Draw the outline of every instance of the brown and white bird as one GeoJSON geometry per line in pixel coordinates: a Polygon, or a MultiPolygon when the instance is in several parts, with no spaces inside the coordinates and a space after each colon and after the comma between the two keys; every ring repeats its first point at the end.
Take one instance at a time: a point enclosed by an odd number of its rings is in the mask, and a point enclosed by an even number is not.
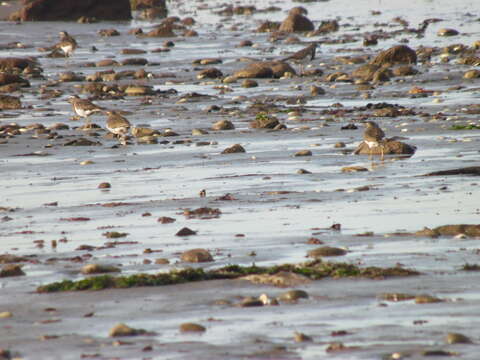
{"type": "Polygon", "coordinates": [[[55,45],[55,48],[60,49],[64,52],[66,57],[70,57],[77,47],[77,44],[76,40],[65,31],[62,31],[59,33],[60,37],[60,42],[55,45]]]}
{"type": "Polygon", "coordinates": [[[127,145],[127,138],[131,125],[129,121],[124,117],[115,111],[109,110],[104,112],[109,116],[106,122],[106,128],[113,134],[114,134],[122,145],[127,145]]]}
{"type": "Polygon", "coordinates": [[[105,111],[105,109],[99,106],[94,104],[90,101],[86,99],[82,99],[76,95],[74,95],[69,97],[68,101],[70,102],[75,113],[79,116],[85,118],[86,122],[85,126],[86,125],[90,125],[90,121],[89,116],[95,113],[105,111]]]}
{"type": "Polygon", "coordinates": [[[285,58],[281,59],[283,60],[281,61],[292,60],[300,61],[305,59],[311,61],[315,59],[317,45],[316,41],[305,48],[298,51],[285,58]]]}
{"type": "Polygon", "coordinates": [[[364,123],[366,128],[363,135],[364,141],[368,146],[370,151],[369,157],[371,158],[372,154],[373,148],[380,147],[381,153],[381,160],[385,159],[384,158],[384,140],[385,134],[383,130],[378,126],[378,124],[373,121],[368,121],[364,123]]]}

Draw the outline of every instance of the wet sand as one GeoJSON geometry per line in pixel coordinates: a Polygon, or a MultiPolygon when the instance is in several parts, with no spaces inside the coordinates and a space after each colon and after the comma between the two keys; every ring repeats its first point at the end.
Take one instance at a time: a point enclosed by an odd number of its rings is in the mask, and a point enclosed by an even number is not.
{"type": "MultiPolygon", "coordinates": [[[[281,11],[228,18],[212,13],[223,7],[214,3],[170,3],[174,15],[195,17],[198,37],[176,37],[169,53],[151,53],[166,40],[162,38],[137,38],[126,33],[133,27],[151,28],[147,22],[81,24],[71,23],[0,23],[1,45],[17,40],[32,47],[0,50],[0,56],[39,56],[45,79],[30,79],[32,87],[21,90],[23,109],[0,112],[0,124],[67,123],[71,129],[58,131],[61,136],[52,139],[30,132],[6,139],[0,145],[1,252],[31,257],[22,267],[27,276],[0,278],[0,312],[10,311],[14,316],[0,319],[0,348],[9,349],[15,357],[29,359],[130,358],[181,359],[390,359],[394,352],[403,352],[402,358],[423,359],[422,351],[437,350],[454,353],[461,359],[476,359],[480,334],[476,318],[480,297],[477,272],[461,271],[462,265],[478,263],[478,239],[446,237],[386,236],[394,232],[412,232],[447,224],[479,224],[478,178],[474,176],[422,177],[429,172],[478,165],[480,133],[476,130],[452,130],[452,125],[479,124],[478,114],[464,110],[478,103],[479,79],[464,80],[463,73],[476,67],[457,64],[456,54],[447,63],[435,54],[428,63],[417,63],[418,75],[400,77],[366,91],[351,83],[327,82],[320,76],[257,80],[259,87],[244,89],[239,82],[226,85],[217,80],[198,80],[195,75],[207,66],[191,65],[196,58],[219,57],[224,62],[215,66],[228,75],[246,65],[238,58],[278,59],[304,47],[306,42],[317,40],[323,42],[309,68],[320,68],[327,74],[338,70],[350,72],[359,65],[340,65],[336,56],[374,55],[406,38],[410,47],[433,46],[441,48],[458,42],[471,46],[480,33],[474,1],[465,0],[453,7],[446,1],[421,1],[413,11],[393,2],[335,1],[311,3],[255,2],[256,7],[281,6],[281,11]],[[403,266],[423,273],[416,277],[377,280],[359,279],[326,279],[295,287],[306,290],[310,297],[297,303],[251,308],[214,304],[215,300],[226,299],[235,304],[244,296],[277,295],[287,290],[240,280],[204,282],[162,287],[47,294],[35,294],[36,287],[54,281],[83,278],[79,271],[87,262],[120,266],[123,275],[160,272],[189,266],[214,268],[230,264],[265,265],[305,262],[306,252],[318,246],[307,242],[313,236],[328,245],[348,249],[347,255],[332,259],[364,266],[403,266]],[[86,75],[113,68],[83,67],[84,62],[112,58],[144,57],[151,63],[144,70],[165,76],[136,81],[170,93],[141,97],[93,100],[105,108],[125,110],[132,125],[146,125],[160,131],[170,128],[179,136],[158,138],[169,143],[120,147],[100,129],[95,137],[75,128],[84,122],[70,119],[73,113],[66,99],[79,91],[79,82],[61,82],[52,87],[64,92],[59,98],[41,99],[39,87],[58,78],[60,72],[73,71],[86,75]],[[375,118],[389,137],[398,136],[418,149],[412,157],[399,160],[388,156],[382,164],[377,157],[373,166],[367,155],[350,154],[362,140],[363,128],[358,120],[374,112],[361,107],[385,101],[414,110],[414,115],[375,118]],[[315,24],[339,16],[340,31],[311,39],[298,34],[304,43],[292,45],[268,41],[269,34],[253,32],[262,19],[283,20],[289,8],[302,4],[315,24]],[[414,27],[424,19],[436,17],[444,20],[430,25],[422,39],[408,33],[380,41],[375,47],[362,47],[362,34],[380,28],[390,31],[401,27],[391,20],[400,15],[414,27]],[[252,104],[259,101],[279,106],[275,115],[288,129],[272,132],[248,127],[257,112],[252,104]],[[67,29],[81,45],[70,59],[50,59],[36,49],[56,43],[58,31],[67,29]],[[447,301],[416,305],[413,300],[394,302],[382,300],[381,293],[429,294],[447,301]],[[119,321],[156,334],[121,339],[108,338],[108,330],[119,321]],[[181,252],[195,248],[207,248],[215,262],[193,265],[179,261],[181,252]],[[105,231],[126,232],[125,243],[91,251],[78,250],[81,245],[106,246],[105,231]],[[222,210],[217,219],[188,219],[182,212],[206,206],[222,210]],[[202,335],[180,334],[180,323],[197,322],[208,328],[202,335]],[[446,344],[444,338],[448,332],[464,333],[474,344],[446,344]],[[82,137],[101,142],[100,146],[62,146],[65,142],[82,137]],[[234,122],[234,131],[212,131],[211,125],[222,118],[234,122]],[[441,27],[457,28],[461,35],[449,38],[435,35],[441,27]],[[422,98],[407,93],[414,85],[436,92],[422,98]],[[181,239],[174,234],[185,225],[199,234],[181,239]],[[239,143],[247,153],[220,154],[226,147],[239,143]],[[295,331],[312,336],[313,342],[296,343],[292,337],[295,331]],[[327,353],[329,344],[340,341],[352,349],[327,353]],[[97,30],[116,27],[119,37],[99,37],[97,30]],[[124,48],[146,49],[146,54],[130,56],[119,53],[124,48]],[[345,166],[364,166],[369,172],[342,173],[345,166]],[[328,40],[356,36],[353,43],[327,44],[328,40]],[[325,88],[326,95],[310,96],[311,84],[325,88]],[[248,38],[257,46],[245,48],[234,45],[248,38]],[[162,215],[177,219],[169,225],[156,222],[162,215]],[[312,150],[312,156],[294,157],[297,150],[312,150]],[[193,128],[207,129],[208,135],[190,135],[193,128]],[[103,181],[113,186],[107,191],[96,188],[103,181]],[[333,223],[341,223],[341,232],[328,230],[333,223]],[[169,265],[154,264],[157,258],[169,259],[169,265]],[[356,130],[340,129],[350,123],[358,125],[356,130]],[[208,96],[187,98],[192,91],[208,96]],[[221,111],[207,111],[213,104],[221,107],[221,111]],[[345,142],[346,148],[334,148],[336,142],[345,142]],[[89,221],[65,221],[83,216],[89,221]],[[343,336],[334,336],[339,329],[348,332],[343,336]],[[381,14],[373,17],[369,10],[380,10],[381,14]],[[299,169],[306,169],[312,174],[298,174],[299,169]],[[221,199],[228,193],[233,200],[221,199]],[[82,262],[71,261],[80,255],[82,262]]],[[[139,66],[119,66],[114,71],[139,70],[139,66]]],[[[104,114],[91,118],[104,129],[104,114]]]]}

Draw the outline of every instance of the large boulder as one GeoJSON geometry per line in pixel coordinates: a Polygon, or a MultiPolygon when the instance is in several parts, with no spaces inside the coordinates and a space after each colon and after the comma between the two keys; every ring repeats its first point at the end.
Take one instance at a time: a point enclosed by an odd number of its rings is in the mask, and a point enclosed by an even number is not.
{"type": "Polygon", "coordinates": [[[9,16],[9,20],[16,21],[67,21],[71,20],[75,21],[81,17],[94,18],[101,20],[131,20],[131,9],[129,0],[80,0],[22,0],[24,6],[19,10],[9,16]]]}
{"type": "Polygon", "coordinates": [[[365,142],[361,142],[357,148],[354,152],[355,155],[381,155],[383,150],[384,155],[396,155],[411,156],[416,152],[416,147],[396,140],[390,139],[384,140],[383,147],[378,146],[371,149],[369,147],[365,142]]]}
{"type": "Polygon", "coordinates": [[[305,32],[314,30],[314,26],[312,22],[306,17],[300,14],[294,13],[288,15],[288,17],[282,22],[280,26],[279,31],[286,32],[305,32]]]}

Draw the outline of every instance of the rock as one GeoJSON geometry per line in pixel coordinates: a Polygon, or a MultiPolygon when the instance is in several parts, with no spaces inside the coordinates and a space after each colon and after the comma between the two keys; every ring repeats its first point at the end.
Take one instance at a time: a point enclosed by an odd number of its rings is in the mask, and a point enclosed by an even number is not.
{"type": "Polygon", "coordinates": [[[306,299],[309,297],[307,292],[303,290],[290,290],[284,293],[283,293],[278,296],[278,300],[290,302],[292,301],[296,301],[300,299],[306,299]]]}
{"type": "Polygon", "coordinates": [[[289,32],[305,32],[314,30],[314,26],[312,22],[308,18],[303,15],[296,13],[290,13],[284,21],[280,24],[279,31],[291,33],[289,32]]]}
{"type": "Polygon", "coordinates": [[[197,263],[204,262],[210,262],[214,261],[212,256],[207,250],[199,248],[200,249],[193,249],[186,251],[181,254],[181,260],[185,262],[197,263]]]}
{"type": "Polygon", "coordinates": [[[445,342],[448,344],[471,344],[472,342],[472,340],[466,336],[460,333],[448,333],[445,338],[445,342]]]}
{"type": "Polygon", "coordinates": [[[111,188],[111,184],[107,182],[104,182],[100,183],[97,187],[97,188],[102,189],[109,189],[111,188]]]}
{"type": "Polygon", "coordinates": [[[197,79],[205,79],[203,78],[215,79],[223,77],[223,74],[219,69],[215,68],[208,68],[201,71],[197,74],[197,79]]]}
{"type": "Polygon", "coordinates": [[[133,127],[131,130],[132,137],[133,136],[137,138],[140,138],[148,136],[159,136],[160,134],[161,133],[157,130],[151,128],[139,127],[133,127]]]}
{"type": "Polygon", "coordinates": [[[157,219],[157,223],[158,222],[162,224],[167,224],[172,223],[176,221],[176,219],[169,217],[168,217],[162,216],[164,217],[160,217],[157,219]]]}
{"type": "Polygon", "coordinates": [[[246,79],[242,82],[241,86],[245,88],[249,88],[258,87],[258,83],[254,80],[250,79],[246,79]]]}
{"type": "Polygon", "coordinates": [[[282,271],[275,274],[268,275],[270,274],[249,275],[241,278],[250,281],[257,284],[263,284],[276,286],[281,287],[291,287],[310,283],[312,281],[305,276],[291,272],[282,271]]]}
{"type": "MultiPolygon", "coordinates": [[[[384,155],[401,155],[410,156],[414,154],[416,150],[416,147],[407,144],[399,141],[387,139],[383,145],[383,151],[384,155]]],[[[366,143],[362,141],[354,152],[355,155],[382,155],[382,149],[380,146],[370,149],[366,143]]]]}
{"type": "Polygon", "coordinates": [[[441,176],[462,175],[480,175],[480,166],[474,166],[470,167],[460,168],[433,172],[422,175],[423,176],[441,176]]]}
{"type": "Polygon", "coordinates": [[[120,34],[116,29],[112,28],[110,29],[102,29],[98,31],[98,34],[103,37],[109,37],[116,36],[120,36],[120,34]]]}
{"type": "Polygon", "coordinates": [[[38,63],[34,59],[26,58],[8,57],[6,58],[0,58],[0,70],[3,71],[11,71],[15,69],[23,70],[27,68],[34,68],[38,67],[38,63]]]}
{"type": "Polygon", "coordinates": [[[335,32],[339,30],[339,25],[337,20],[328,20],[326,21],[322,21],[317,30],[315,30],[313,34],[309,34],[312,36],[315,36],[332,32],[335,32]]]}
{"type": "Polygon", "coordinates": [[[116,267],[112,266],[97,264],[88,264],[84,266],[83,266],[81,270],[82,275],[83,274],[98,274],[103,273],[120,272],[120,269],[116,267]]]}
{"type": "Polygon", "coordinates": [[[97,146],[102,144],[100,142],[92,141],[88,139],[84,138],[81,138],[77,139],[71,140],[63,144],[63,146],[97,146]]]}
{"type": "Polygon", "coordinates": [[[409,76],[418,74],[418,70],[413,67],[409,65],[402,65],[392,69],[392,76],[409,76]]]}
{"type": "Polygon", "coordinates": [[[310,88],[310,93],[312,96],[325,95],[326,92],[325,91],[323,88],[313,85],[311,85],[310,88]]]}
{"type": "Polygon", "coordinates": [[[265,305],[263,301],[260,299],[258,299],[250,297],[247,297],[243,299],[239,305],[241,307],[260,307],[265,305]]]}
{"type": "Polygon", "coordinates": [[[186,227],[184,227],[175,234],[177,236],[182,236],[180,237],[186,236],[195,235],[198,233],[186,227]]]}
{"type": "MultiPolygon", "coordinates": [[[[6,318],[10,318],[14,315],[9,311],[3,311],[5,312],[0,312],[0,319],[6,318]]],[[[0,358],[1,360],[1,356],[0,358]]]]}
{"type": "Polygon", "coordinates": [[[344,249],[333,247],[328,246],[324,246],[308,251],[307,256],[309,257],[316,258],[323,257],[338,256],[342,256],[348,253],[344,249]]]}
{"type": "Polygon", "coordinates": [[[265,113],[258,113],[255,119],[256,120],[251,121],[250,123],[250,127],[255,128],[273,129],[279,125],[281,125],[279,121],[276,117],[264,114],[265,113]]]}
{"type": "Polygon", "coordinates": [[[193,323],[182,323],[179,328],[181,333],[190,332],[200,333],[206,331],[206,328],[203,326],[199,324],[193,323]]]}
{"type": "Polygon", "coordinates": [[[146,333],[146,331],[142,329],[134,329],[123,323],[119,323],[110,329],[109,334],[110,337],[134,336],[144,334],[146,333]]]}
{"type": "Polygon", "coordinates": [[[144,66],[148,64],[148,60],[144,58],[129,58],[121,61],[121,65],[125,66],[134,65],[140,66],[144,66]]]}
{"type": "Polygon", "coordinates": [[[266,61],[262,62],[254,62],[249,64],[244,68],[235,72],[233,76],[237,78],[279,78],[283,76],[287,73],[296,74],[295,70],[287,63],[282,61],[266,61]]]}
{"type": "Polygon", "coordinates": [[[295,332],[294,335],[294,341],[297,342],[310,342],[314,340],[309,336],[303,333],[297,332],[295,332]]]}
{"type": "Polygon", "coordinates": [[[21,102],[19,97],[12,96],[8,95],[0,95],[0,110],[10,110],[19,109],[22,107],[21,102]]]}
{"type": "Polygon", "coordinates": [[[369,63],[372,64],[382,66],[390,66],[394,64],[417,64],[417,57],[416,52],[409,47],[405,45],[398,45],[391,48],[381,52],[369,63]]]}
{"type": "Polygon", "coordinates": [[[309,150],[301,150],[297,152],[293,155],[296,157],[311,156],[312,156],[312,152],[309,150]]]}
{"type": "Polygon", "coordinates": [[[10,84],[18,84],[22,87],[29,87],[30,85],[29,81],[22,78],[21,76],[12,74],[4,73],[0,73],[0,86],[2,86],[10,84]]]}
{"type": "Polygon", "coordinates": [[[130,48],[126,48],[121,50],[121,54],[129,55],[133,55],[144,54],[148,51],[141,49],[130,48]]]}
{"type": "Polygon", "coordinates": [[[22,276],[26,275],[21,268],[21,266],[17,264],[8,264],[4,266],[3,266],[1,270],[0,271],[0,278],[5,277],[22,276]]]}
{"type": "Polygon", "coordinates": [[[235,127],[233,123],[231,121],[227,120],[222,120],[215,122],[212,126],[212,130],[218,131],[223,130],[231,130],[235,129],[235,127]]]}
{"type": "Polygon", "coordinates": [[[361,79],[365,81],[388,81],[390,75],[391,77],[391,72],[388,68],[384,68],[378,65],[372,64],[364,64],[356,69],[351,73],[351,77],[361,79]]]}
{"type": "Polygon", "coordinates": [[[128,85],[124,90],[125,94],[129,96],[138,96],[153,95],[154,93],[153,87],[145,85],[128,85]]]}
{"type": "Polygon", "coordinates": [[[480,78],[480,70],[472,69],[474,70],[470,70],[464,73],[463,77],[466,79],[473,79],[480,78]]]}
{"type": "Polygon", "coordinates": [[[76,73],[70,71],[68,72],[64,72],[59,74],[59,80],[63,82],[74,82],[85,81],[85,76],[76,74],[76,73]]]}
{"type": "Polygon", "coordinates": [[[455,225],[445,225],[437,227],[431,230],[427,228],[421,231],[416,233],[416,235],[436,237],[441,236],[450,236],[465,235],[469,237],[480,237],[480,225],[460,224],[455,225]]]}
{"type": "Polygon", "coordinates": [[[437,31],[437,35],[440,36],[455,36],[459,34],[459,33],[457,30],[449,28],[442,28],[437,31]]]}
{"type": "Polygon", "coordinates": [[[246,152],[244,148],[239,144],[235,144],[230,147],[227,148],[222,151],[221,154],[225,154],[240,153],[244,153],[246,152]]]}
{"type": "Polygon", "coordinates": [[[177,35],[173,32],[173,28],[172,26],[168,24],[164,24],[164,25],[158,27],[150,31],[143,36],[150,37],[174,37],[177,35]]]}
{"type": "Polygon", "coordinates": [[[348,167],[343,167],[341,170],[341,172],[347,173],[352,172],[359,172],[368,171],[368,169],[364,167],[360,166],[346,166],[348,167]]]}
{"type": "Polygon", "coordinates": [[[131,15],[130,0],[105,0],[101,1],[91,0],[64,0],[60,1],[54,0],[37,0],[31,1],[27,0],[23,0],[24,7],[9,16],[9,20],[14,21],[75,21],[82,16],[89,18],[95,18],[99,20],[131,20],[131,15]]]}
{"type": "Polygon", "coordinates": [[[264,22],[257,27],[256,32],[261,32],[259,33],[268,32],[273,32],[279,30],[281,24],[280,22],[276,22],[268,21],[268,20],[264,22]]]}
{"type": "Polygon", "coordinates": [[[441,299],[430,295],[419,295],[415,297],[415,303],[418,304],[422,304],[437,303],[445,301],[441,299]]]}

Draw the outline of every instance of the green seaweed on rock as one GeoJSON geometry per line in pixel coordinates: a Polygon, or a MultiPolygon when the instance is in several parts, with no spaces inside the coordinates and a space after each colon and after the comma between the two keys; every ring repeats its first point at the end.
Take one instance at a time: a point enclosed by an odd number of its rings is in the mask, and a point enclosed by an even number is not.
{"type": "Polygon", "coordinates": [[[399,267],[388,268],[374,267],[361,268],[355,265],[344,263],[324,262],[319,259],[305,263],[276,265],[269,267],[231,265],[216,269],[209,270],[188,268],[181,270],[173,270],[167,273],[149,274],[136,274],[128,276],[118,276],[104,275],[91,277],[77,281],[66,280],[39,286],[36,292],[43,293],[65,291],[92,290],[100,290],[110,288],[127,288],[145,286],[162,286],[201,281],[225,279],[236,279],[247,275],[274,274],[281,272],[291,272],[302,275],[312,280],[317,280],[328,277],[336,279],[358,277],[374,279],[397,276],[407,276],[420,275],[416,271],[399,267]]]}

